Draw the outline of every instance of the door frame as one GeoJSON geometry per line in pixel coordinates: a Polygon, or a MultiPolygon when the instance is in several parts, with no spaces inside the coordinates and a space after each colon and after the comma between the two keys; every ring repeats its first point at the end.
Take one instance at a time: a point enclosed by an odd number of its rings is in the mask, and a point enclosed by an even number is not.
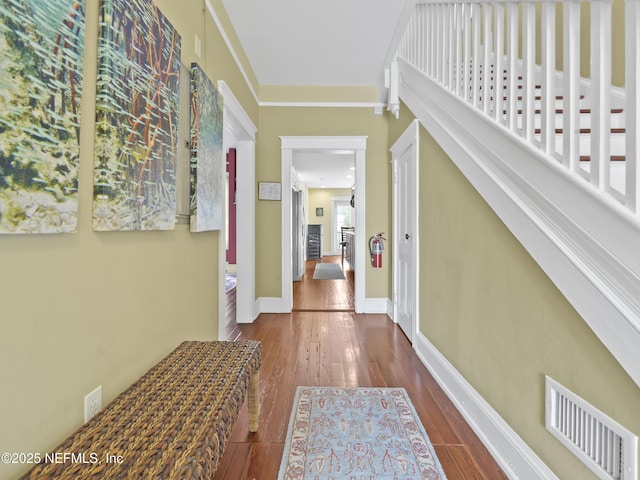
{"type": "MultiPolygon", "coordinates": [[[[255,297],[255,139],[257,129],[225,81],[218,81],[218,88],[224,100],[223,127],[223,149],[225,153],[230,148],[236,148],[237,169],[236,182],[236,216],[244,220],[237,223],[236,258],[237,285],[236,290],[236,323],[252,323],[258,316],[255,297]]],[[[225,272],[226,256],[224,224],[220,233],[219,287],[219,338],[224,338],[226,309],[225,272]]]]}
{"type": "Polygon", "coordinates": [[[293,306],[292,255],[292,213],[291,198],[293,155],[295,151],[315,150],[353,152],[355,156],[355,204],[357,211],[355,237],[355,268],[354,272],[355,292],[354,304],[356,313],[364,313],[365,301],[365,234],[366,140],[367,136],[281,136],[281,159],[282,163],[281,210],[282,225],[281,240],[281,262],[282,266],[281,277],[281,300],[280,311],[286,313],[292,312],[293,306]]]}
{"type": "Polygon", "coordinates": [[[414,347],[419,323],[419,268],[417,268],[419,264],[419,189],[419,120],[414,120],[407,128],[390,149],[392,156],[393,179],[392,186],[392,195],[393,203],[392,207],[393,223],[392,249],[393,269],[392,276],[393,286],[392,290],[394,323],[398,323],[398,301],[399,295],[398,290],[399,266],[399,236],[407,232],[400,232],[398,223],[399,215],[399,204],[398,200],[399,192],[405,190],[404,186],[399,185],[399,177],[397,173],[397,159],[409,149],[412,149],[412,156],[410,160],[410,167],[411,171],[409,177],[414,184],[415,200],[415,209],[409,220],[411,225],[413,239],[411,253],[411,264],[415,266],[413,270],[414,292],[414,297],[412,301],[414,313],[410,330],[407,336],[414,347]]]}

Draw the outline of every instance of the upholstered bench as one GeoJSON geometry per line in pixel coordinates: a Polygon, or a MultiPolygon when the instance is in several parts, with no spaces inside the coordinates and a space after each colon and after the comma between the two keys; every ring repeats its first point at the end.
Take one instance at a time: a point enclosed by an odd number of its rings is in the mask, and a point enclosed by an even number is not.
{"type": "Polygon", "coordinates": [[[245,399],[248,395],[249,431],[256,432],[258,427],[259,402],[258,379],[262,358],[261,343],[254,341],[226,342],[222,341],[204,342],[189,341],[182,344],[104,408],[101,412],[75,432],[22,478],[33,479],[76,479],[97,478],[120,479],[212,479],[245,399]]]}

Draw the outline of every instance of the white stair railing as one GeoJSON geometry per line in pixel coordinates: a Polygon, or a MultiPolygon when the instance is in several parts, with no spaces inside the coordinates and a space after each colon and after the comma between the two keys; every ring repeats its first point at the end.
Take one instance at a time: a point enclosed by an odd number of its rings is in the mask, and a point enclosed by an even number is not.
{"type": "Polygon", "coordinates": [[[540,150],[544,155],[562,165],[572,174],[586,179],[603,194],[614,198],[636,215],[640,215],[640,143],[640,4],[640,0],[625,0],[625,90],[617,89],[623,111],[612,130],[612,0],[590,0],[590,79],[580,77],[580,50],[588,47],[581,43],[581,0],[522,0],[518,2],[504,0],[451,2],[440,0],[419,0],[397,52],[397,58],[409,64],[432,80],[540,150]],[[556,38],[556,5],[562,5],[562,38],[556,38]],[[557,42],[562,42],[563,71],[556,71],[557,42]],[[535,51],[539,42],[541,51],[535,51]]]}

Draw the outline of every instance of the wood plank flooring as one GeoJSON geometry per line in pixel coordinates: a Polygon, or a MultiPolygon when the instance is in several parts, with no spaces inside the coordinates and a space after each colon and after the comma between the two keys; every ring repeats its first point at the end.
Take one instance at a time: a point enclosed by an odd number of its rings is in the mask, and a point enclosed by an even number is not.
{"type": "Polygon", "coordinates": [[[305,273],[301,281],[293,282],[293,311],[312,311],[316,310],[331,311],[354,311],[354,271],[349,266],[347,262],[341,263],[341,256],[326,256],[318,260],[310,260],[305,263],[305,273]],[[313,280],[313,273],[318,262],[342,264],[345,280],[313,280]]]}
{"type": "MultiPolygon", "coordinates": [[[[449,480],[499,480],[507,478],[415,354],[405,335],[386,315],[356,315],[339,301],[331,304],[331,308],[339,308],[343,311],[311,310],[316,301],[306,298],[295,298],[294,305],[306,309],[288,314],[261,314],[253,324],[241,324],[239,339],[259,339],[263,344],[263,365],[261,369],[261,408],[259,432],[249,435],[246,401],[214,480],[276,480],[283,451],[295,389],[299,385],[349,387],[367,386],[402,387],[406,389],[424,425],[449,480]]],[[[334,282],[333,286],[304,287],[297,295],[304,296],[317,290],[336,288],[336,283],[348,289],[348,282],[323,280],[318,282],[334,282]]]]}

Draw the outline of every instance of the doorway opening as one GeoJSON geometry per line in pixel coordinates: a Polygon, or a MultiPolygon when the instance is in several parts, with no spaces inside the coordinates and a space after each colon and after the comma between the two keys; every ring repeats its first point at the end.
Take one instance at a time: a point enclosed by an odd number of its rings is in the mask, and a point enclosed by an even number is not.
{"type": "MultiPolygon", "coordinates": [[[[305,211],[306,215],[305,227],[306,241],[303,279],[312,280],[316,263],[342,263],[342,255],[334,255],[333,238],[333,209],[331,197],[348,197],[351,207],[357,209],[353,234],[350,262],[345,271],[352,270],[352,293],[349,294],[354,303],[346,308],[362,314],[365,297],[365,235],[364,228],[366,148],[366,137],[281,137],[282,149],[282,284],[281,312],[291,312],[294,308],[294,287],[297,292],[305,286],[305,282],[294,282],[294,244],[298,238],[294,236],[293,192],[307,189],[296,172],[294,158],[298,155],[323,153],[342,157],[351,161],[351,182],[343,190],[328,195],[324,204],[319,204],[320,200],[310,200],[311,194],[306,195],[305,211]],[[319,245],[313,245],[320,252],[313,257],[309,257],[310,227],[319,227],[319,245]]],[[[316,283],[316,287],[333,290],[327,282],[337,282],[341,280],[316,280],[316,282],[326,282],[323,287],[316,283]]],[[[325,294],[315,291],[321,297],[331,296],[331,293],[325,294]]],[[[321,308],[326,309],[332,304],[323,304],[321,308]]],[[[319,185],[317,191],[328,191],[319,185]]],[[[296,309],[305,307],[296,304],[296,309]]]]}

